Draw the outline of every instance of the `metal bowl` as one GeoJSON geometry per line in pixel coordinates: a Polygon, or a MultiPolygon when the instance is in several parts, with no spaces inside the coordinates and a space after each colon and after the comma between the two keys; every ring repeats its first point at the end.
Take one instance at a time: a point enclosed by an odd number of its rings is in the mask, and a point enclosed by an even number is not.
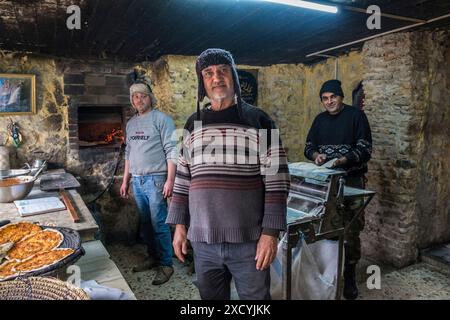
{"type": "Polygon", "coordinates": [[[32,176],[19,176],[17,177],[0,180],[0,203],[5,203],[12,202],[16,200],[20,200],[25,198],[29,194],[33,187],[36,179],[32,176]]]}

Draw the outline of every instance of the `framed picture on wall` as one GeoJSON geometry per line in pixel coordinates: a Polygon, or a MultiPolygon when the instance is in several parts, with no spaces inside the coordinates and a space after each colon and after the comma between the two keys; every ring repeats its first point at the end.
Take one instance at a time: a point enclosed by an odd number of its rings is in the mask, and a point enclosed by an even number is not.
{"type": "Polygon", "coordinates": [[[258,87],[258,80],[257,82],[258,70],[256,69],[249,69],[245,70],[241,69],[238,69],[238,75],[241,88],[241,95],[243,100],[248,103],[252,105],[257,105],[258,87]]]}
{"type": "Polygon", "coordinates": [[[36,113],[36,94],[35,75],[25,74],[14,74],[0,73],[0,115],[9,115],[32,114],[36,113]]]}

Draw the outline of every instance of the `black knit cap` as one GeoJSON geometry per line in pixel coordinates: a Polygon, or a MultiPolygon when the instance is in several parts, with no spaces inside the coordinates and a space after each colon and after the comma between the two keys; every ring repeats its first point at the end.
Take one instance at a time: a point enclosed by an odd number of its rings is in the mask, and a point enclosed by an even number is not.
{"type": "Polygon", "coordinates": [[[333,93],[338,96],[344,97],[344,94],[341,87],[341,83],[339,80],[335,79],[331,80],[329,80],[323,83],[322,88],[321,86],[319,97],[322,98],[322,94],[325,92],[329,92],[333,93]]]}
{"type": "Polygon", "coordinates": [[[201,71],[208,67],[212,65],[216,65],[225,64],[231,67],[234,86],[234,91],[237,97],[237,108],[239,117],[241,118],[241,110],[242,106],[241,97],[241,92],[239,80],[234,60],[230,52],[222,49],[215,48],[211,48],[202,52],[198,57],[196,63],[196,69],[198,80],[198,89],[197,112],[197,120],[200,120],[201,116],[200,109],[200,103],[204,98],[207,94],[203,83],[203,77],[201,71]]]}

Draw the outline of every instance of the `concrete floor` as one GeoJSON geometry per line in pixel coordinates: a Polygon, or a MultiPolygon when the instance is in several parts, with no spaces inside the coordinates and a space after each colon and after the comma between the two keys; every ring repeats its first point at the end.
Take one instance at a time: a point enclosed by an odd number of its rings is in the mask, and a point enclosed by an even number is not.
{"type": "Polygon", "coordinates": [[[174,273],[169,281],[159,286],[154,286],[151,283],[156,273],[155,269],[137,273],[133,273],[131,269],[143,259],[146,255],[145,246],[138,244],[130,247],[120,244],[109,244],[107,249],[111,256],[111,258],[119,268],[123,276],[126,280],[138,300],[200,300],[197,288],[193,284],[194,276],[188,273],[188,267],[180,263],[177,259],[173,258],[174,268],[174,273]]]}
{"type": "MultiPolygon", "coordinates": [[[[450,277],[446,270],[440,269],[425,263],[420,263],[398,270],[385,266],[380,266],[381,276],[381,288],[369,290],[365,282],[369,276],[366,272],[366,267],[372,263],[368,261],[362,261],[358,269],[358,279],[360,291],[359,299],[368,300],[375,300],[379,299],[386,300],[423,299],[450,299],[450,277]]],[[[130,269],[145,256],[145,248],[142,244],[130,247],[120,244],[111,244],[106,247],[113,260],[117,265],[134,293],[137,299],[148,300],[182,300],[196,300],[200,299],[197,289],[193,284],[194,276],[188,273],[188,268],[174,259],[174,274],[168,282],[159,286],[153,286],[151,282],[156,272],[151,270],[134,274],[130,269]]]]}
{"type": "Polygon", "coordinates": [[[359,299],[370,300],[450,300],[450,276],[444,270],[437,268],[425,263],[418,263],[398,270],[384,270],[381,266],[381,288],[369,290],[365,281],[359,282],[360,294],[359,299]]]}

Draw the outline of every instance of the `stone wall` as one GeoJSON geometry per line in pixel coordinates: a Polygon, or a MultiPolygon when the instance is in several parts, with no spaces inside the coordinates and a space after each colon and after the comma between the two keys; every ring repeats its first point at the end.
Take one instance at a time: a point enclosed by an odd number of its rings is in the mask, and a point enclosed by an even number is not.
{"type": "Polygon", "coordinates": [[[152,79],[155,94],[158,99],[158,107],[163,111],[169,114],[173,117],[177,128],[183,128],[188,117],[196,110],[197,92],[197,81],[195,69],[195,57],[187,56],[187,57],[167,55],[150,64],[144,64],[144,65],[152,79]]]}
{"type": "Polygon", "coordinates": [[[258,105],[271,116],[279,129],[283,145],[287,150],[289,162],[298,160],[302,153],[302,135],[299,131],[299,125],[305,113],[304,96],[305,74],[303,65],[275,65],[267,67],[258,68],[258,105]]]}
{"type": "Polygon", "coordinates": [[[63,79],[62,74],[58,73],[56,64],[54,60],[45,58],[21,54],[0,52],[0,73],[11,73],[32,74],[36,75],[36,114],[28,115],[0,115],[0,145],[9,145],[10,151],[10,158],[11,168],[20,168],[25,162],[29,162],[38,157],[43,157],[51,162],[62,163],[66,162],[67,120],[67,108],[68,102],[67,98],[63,93],[63,79]],[[19,148],[15,148],[12,144],[11,138],[6,144],[8,135],[7,129],[10,119],[18,124],[23,138],[23,141],[19,148]]]}
{"type": "Polygon", "coordinates": [[[369,189],[376,190],[377,194],[366,213],[366,227],[363,237],[364,252],[367,256],[399,266],[408,265],[417,259],[419,249],[432,243],[449,239],[450,220],[448,205],[448,184],[445,177],[449,174],[448,139],[448,103],[445,98],[448,91],[448,62],[445,55],[448,50],[448,38],[445,34],[424,32],[394,34],[366,42],[363,48],[364,82],[366,97],[366,111],[372,128],[374,151],[369,167],[369,189]]]}
{"type": "Polygon", "coordinates": [[[418,169],[417,186],[415,192],[417,203],[416,210],[418,217],[418,247],[422,249],[436,243],[440,243],[450,240],[450,184],[448,180],[450,169],[450,102],[448,98],[450,94],[450,33],[440,32],[423,32],[415,35],[413,47],[417,48],[413,56],[415,68],[413,72],[413,101],[420,107],[419,118],[412,126],[412,133],[416,135],[418,143],[418,169]]]}
{"type": "Polygon", "coordinates": [[[411,81],[413,60],[410,54],[411,43],[410,34],[396,34],[366,42],[363,49],[364,79],[364,86],[366,97],[366,110],[372,130],[373,142],[373,152],[369,167],[370,171],[368,176],[369,180],[368,188],[378,192],[366,213],[366,226],[362,241],[365,254],[377,260],[392,261],[402,264],[411,262],[417,257],[417,247],[410,245],[417,242],[417,226],[414,196],[411,191],[414,183],[412,179],[415,174],[412,170],[417,166],[411,156],[411,144],[413,140],[408,131],[408,127],[415,108],[410,104],[411,96],[411,81]]]}

